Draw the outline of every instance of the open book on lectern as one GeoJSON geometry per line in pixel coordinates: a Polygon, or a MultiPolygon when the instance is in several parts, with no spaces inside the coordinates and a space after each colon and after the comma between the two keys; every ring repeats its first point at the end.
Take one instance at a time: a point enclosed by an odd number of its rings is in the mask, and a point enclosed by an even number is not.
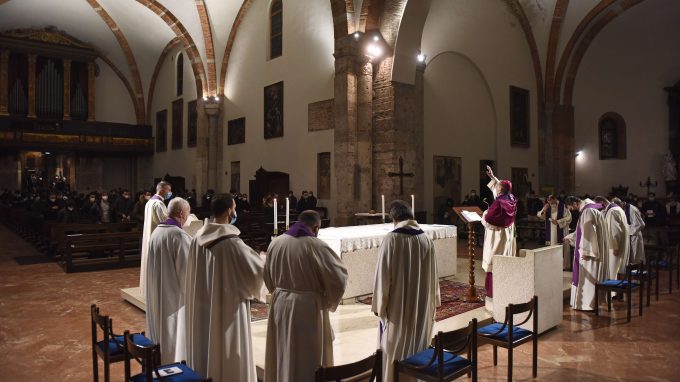
{"type": "Polygon", "coordinates": [[[479,207],[454,207],[453,209],[460,218],[466,223],[472,223],[481,222],[483,213],[479,207]]]}

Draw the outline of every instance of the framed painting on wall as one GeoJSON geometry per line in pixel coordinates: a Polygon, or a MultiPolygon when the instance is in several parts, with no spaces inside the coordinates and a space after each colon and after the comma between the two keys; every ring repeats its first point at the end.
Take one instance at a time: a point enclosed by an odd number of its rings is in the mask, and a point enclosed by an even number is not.
{"type": "Polygon", "coordinates": [[[228,145],[233,145],[245,143],[245,117],[235,119],[228,121],[228,145]]]}
{"type": "Polygon", "coordinates": [[[318,154],[318,164],[317,169],[318,173],[317,180],[317,195],[319,199],[330,199],[331,191],[331,157],[330,152],[323,152],[318,154]]]}
{"type": "Polygon", "coordinates": [[[530,147],[530,99],[529,90],[513,86],[510,86],[510,132],[511,146],[516,147],[530,147]]]}
{"type": "Polygon", "coordinates": [[[156,152],[165,152],[167,149],[167,108],[166,110],[162,110],[156,113],[156,152]]]}
{"type": "Polygon", "coordinates": [[[447,201],[451,200],[452,206],[460,205],[461,199],[461,166],[462,160],[460,157],[440,156],[434,155],[433,160],[433,210],[435,213],[435,223],[442,224],[451,224],[451,222],[444,220],[444,212],[447,208],[447,201]]]}
{"type": "Polygon", "coordinates": [[[264,138],[267,139],[282,137],[284,133],[284,86],[283,81],[264,87],[264,138]]]}

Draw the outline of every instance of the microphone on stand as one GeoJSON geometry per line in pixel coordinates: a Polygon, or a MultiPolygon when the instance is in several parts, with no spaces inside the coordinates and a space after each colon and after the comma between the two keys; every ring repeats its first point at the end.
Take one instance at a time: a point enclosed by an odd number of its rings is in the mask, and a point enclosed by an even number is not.
{"type": "Polygon", "coordinates": [[[483,201],[482,199],[483,203],[485,203],[487,206],[488,209],[489,205],[489,204],[486,197],[484,199],[483,197],[483,201]]]}

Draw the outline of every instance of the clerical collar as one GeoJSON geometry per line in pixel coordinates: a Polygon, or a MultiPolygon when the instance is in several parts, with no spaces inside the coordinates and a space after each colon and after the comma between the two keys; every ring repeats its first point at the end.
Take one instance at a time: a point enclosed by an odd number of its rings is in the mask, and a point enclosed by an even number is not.
{"type": "Polygon", "coordinates": [[[410,235],[418,235],[424,233],[415,220],[407,220],[397,223],[397,224],[392,232],[394,233],[398,233],[410,235]]]}
{"type": "Polygon", "coordinates": [[[171,218],[166,219],[162,224],[167,225],[172,225],[177,227],[181,229],[182,227],[180,223],[176,220],[170,217],[171,218]]]}
{"type": "Polygon", "coordinates": [[[150,198],[153,199],[163,201],[164,199],[160,196],[157,194],[154,195],[150,198]]]}
{"type": "Polygon", "coordinates": [[[285,232],[287,235],[295,237],[313,237],[315,236],[313,232],[304,224],[300,222],[297,222],[290,227],[288,231],[285,232]]]}

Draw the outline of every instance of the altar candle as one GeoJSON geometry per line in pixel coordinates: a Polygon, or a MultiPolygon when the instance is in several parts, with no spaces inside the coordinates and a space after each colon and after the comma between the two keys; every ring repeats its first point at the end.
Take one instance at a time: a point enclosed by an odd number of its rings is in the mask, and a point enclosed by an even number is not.
{"type": "Polygon", "coordinates": [[[286,219],[285,223],[286,229],[287,231],[289,227],[289,207],[290,209],[289,203],[289,199],[287,196],[286,201],[286,219]]]}
{"type": "Polygon", "coordinates": [[[415,198],[413,194],[411,196],[412,211],[415,215],[415,207],[414,202],[415,204],[415,198]]]}
{"type": "Polygon", "coordinates": [[[381,195],[382,208],[381,212],[382,218],[383,224],[385,220],[385,196],[383,195],[381,195]]]}
{"type": "Polygon", "coordinates": [[[277,204],[277,200],[278,199],[274,198],[274,203],[273,207],[274,211],[274,234],[275,236],[278,232],[278,215],[277,204]]]}

